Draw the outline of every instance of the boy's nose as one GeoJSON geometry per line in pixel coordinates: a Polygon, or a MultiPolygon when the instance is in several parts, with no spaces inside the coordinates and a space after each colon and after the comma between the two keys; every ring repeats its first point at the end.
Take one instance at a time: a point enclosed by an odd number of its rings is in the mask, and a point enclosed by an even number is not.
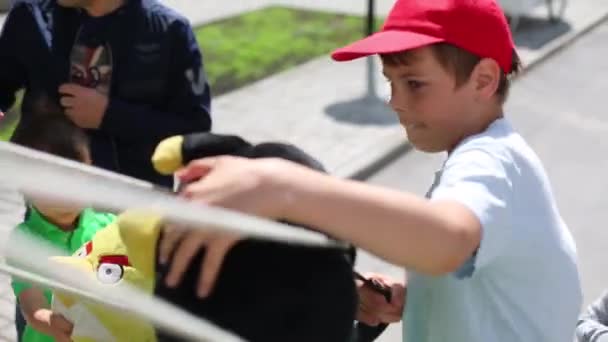
{"type": "Polygon", "coordinates": [[[401,116],[402,114],[407,112],[408,107],[405,101],[397,99],[398,98],[392,97],[388,100],[388,104],[392,110],[401,116]]]}
{"type": "Polygon", "coordinates": [[[409,105],[408,106],[409,101],[408,97],[402,94],[400,94],[394,91],[392,91],[390,96],[388,99],[388,103],[389,105],[394,111],[399,112],[405,112],[409,105]]]}

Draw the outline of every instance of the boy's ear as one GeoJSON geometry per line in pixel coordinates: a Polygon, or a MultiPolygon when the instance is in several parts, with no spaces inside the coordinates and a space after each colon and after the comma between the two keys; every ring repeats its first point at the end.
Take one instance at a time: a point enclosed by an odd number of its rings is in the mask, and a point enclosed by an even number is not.
{"type": "Polygon", "coordinates": [[[477,94],[479,99],[488,99],[493,97],[497,92],[500,81],[502,70],[496,61],[488,58],[484,58],[475,67],[471,75],[471,80],[473,83],[474,89],[477,94]]]}

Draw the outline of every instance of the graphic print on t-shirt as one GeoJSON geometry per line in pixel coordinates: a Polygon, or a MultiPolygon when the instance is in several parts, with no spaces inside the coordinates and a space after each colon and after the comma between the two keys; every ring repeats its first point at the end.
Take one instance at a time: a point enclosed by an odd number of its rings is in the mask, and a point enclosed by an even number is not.
{"type": "Polygon", "coordinates": [[[107,44],[102,44],[92,47],[80,44],[76,44],[72,51],[70,59],[71,63],[70,72],[70,78],[71,82],[87,87],[94,88],[104,94],[109,94],[112,75],[112,56],[110,48],[107,44]]]}

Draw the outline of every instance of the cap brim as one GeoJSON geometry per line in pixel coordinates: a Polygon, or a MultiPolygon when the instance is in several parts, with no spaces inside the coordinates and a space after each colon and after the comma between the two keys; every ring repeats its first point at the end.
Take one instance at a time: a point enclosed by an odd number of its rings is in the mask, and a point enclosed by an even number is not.
{"type": "Polygon", "coordinates": [[[386,54],[400,52],[418,48],[432,44],[444,41],[444,39],[408,31],[389,30],[385,31],[381,31],[349,45],[334,51],[330,56],[337,61],[347,61],[367,56],[378,54],[386,54]]]}

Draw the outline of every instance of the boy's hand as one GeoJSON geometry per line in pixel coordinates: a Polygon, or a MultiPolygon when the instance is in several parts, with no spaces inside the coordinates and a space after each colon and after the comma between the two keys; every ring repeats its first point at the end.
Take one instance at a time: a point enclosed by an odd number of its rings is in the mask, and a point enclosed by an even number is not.
{"type": "Polygon", "coordinates": [[[386,286],[391,288],[391,303],[387,302],[385,297],[360,280],[356,280],[359,297],[359,306],[357,314],[357,320],[371,326],[375,326],[381,323],[392,323],[400,321],[401,319],[405,303],[406,289],[404,284],[396,281],[386,276],[370,273],[363,275],[369,279],[373,279],[386,286]]]}
{"type": "Polygon", "coordinates": [[[53,336],[57,342],[70,342],[72,341],[71,337],[73,329],[73,324],[67,320],[64,316],[55,313],[51,313],[50,322],[50,326],[52,333],[53,331],[53,336]]]}
{"type": "Polygon", "coordinates": [[[160,242],[159,251],[159,259],[162,264],[166,263],[174,249],[177,248],[173,257],[169,272],[166,278],[166,282],[168,286],[173,287],[177,285],[181,280],[192,259],[201,248],[206,247],[205,255],[201,267],[197,289],[198,296],[203,298],[209,295],[213,288],[222,266],[224,258],[229,251],[240,239],[240,237],[227,233],[196,230],[189,230],[173,226],[169,226],[164,228],[163,236],[160,242]]]}
{"type": "MultiPolygon", "coordinates": [[[[190,201],[201,204],[223,207],[269,218],[278,218],[280,212],[281,196],[276,194],[273,184],[278,178],[274,176],[280,168],[287,166],[275,160],[256,160],[227,156],[194,160],[174,174],[183,185],[180,195],[190,201]]],[[[206,247],[204,260],[202,264],[197,291],[201,298],[209,295],[215,283],[225,256],[242,237],[222,232],[204,231],[165,226],[159,248],[159,259],[161,263],[166,263],[170,254],[176,249],[166,280],[167,286],[176,286],[181,280],[192,259],[201,248],[206,247]]]]}
{"type": "Polygon", "coordinates": [[[291,164],[283,160],[275,159],[250,159],[228,156],[221,156],[192,161],[186,166],[175,174],[181,183],[188,184],[183,187],[181,195],[189,200],[203,204],[222,207],[260,216],[271,219],[280,219],[286,202],[286,193],[280,189],[282,177],[293,172],[291,164]]]}
{"type": "Polygon", "coordinates": [[[73,324],[67,320],[64,316],[47,309],[41,309],[36,311],[35,316],[38,321],[46,323],[48,327],[48,334],[52,336],[58,342],[71,342],[71,336],[73,329],[73,324]]]}

